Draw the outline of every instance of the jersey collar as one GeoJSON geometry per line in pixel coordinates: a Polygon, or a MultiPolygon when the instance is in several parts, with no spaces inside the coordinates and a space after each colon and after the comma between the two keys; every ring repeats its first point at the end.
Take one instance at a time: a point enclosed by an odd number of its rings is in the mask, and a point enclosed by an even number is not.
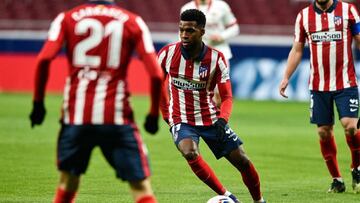
{"type": "Polygon", "coordinates": [[[333,4],[325,11],[322,10],[316,6],[316,1],[314,1],[313,6],[314,9],[316,13],[321,14],[325,12],[330,13],[335,9],[338,2],[337,0],[333,0],[333,4]]]}
{"type": "Polygon", "coordinates": [[[89,3],[96,4],[100,4],[111,5],[115,4],[115,2],[103,1],[99,0],[97,1],[89,1],[89,3]]]}
{"type": "MultiPolygon", "coordinates": [[[[203,42],[202,44],[203,46],[200,54],[198,58],[195,59],[195,61],[202,61],[205,56],[206,53],[208,48],[203,42]]],[[[191,58],[188,53],[182,45],[180,43],[181,49],[181,53],[183,57],[187,60],[190,60],[191,58]]]]}

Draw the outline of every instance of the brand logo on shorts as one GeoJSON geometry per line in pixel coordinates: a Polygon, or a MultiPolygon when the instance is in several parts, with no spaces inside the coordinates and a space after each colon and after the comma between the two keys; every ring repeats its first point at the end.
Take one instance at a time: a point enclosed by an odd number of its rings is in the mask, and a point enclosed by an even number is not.
{"type": "Polygon", "coordinates": [[[359,105],[358,99],[350,99],[349,102],[350,102],[349,106],[350,108],[350,112],[356,112],[358,109],[358,103],[359,105]]]}
{"type": "Polygon", "coordinates": [[[227,127],[226,131],[225,129],[225,132],[227,135],[229,139],[233,139],[233,141],[236,141],[238,138],[236,134],[234,132],[230,127],[227,127]]]}

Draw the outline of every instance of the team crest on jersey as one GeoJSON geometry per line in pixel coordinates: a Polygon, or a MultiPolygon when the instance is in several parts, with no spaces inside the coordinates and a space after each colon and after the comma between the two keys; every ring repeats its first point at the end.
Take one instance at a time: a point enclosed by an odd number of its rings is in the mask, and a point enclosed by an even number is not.
{"type": "Polygon", "coordinates": [[[334,16],[334,24],[337,26],[341,25],[342,21],[342,17],[340,16],[334,16]]]}
{"type": "Polygon", "coordinates": [[[205,66],[200,65],[199,69],[199,73],[200,79],[205,78],[207,76],[208,72],[208,70],[209,68],[205,66]]]}

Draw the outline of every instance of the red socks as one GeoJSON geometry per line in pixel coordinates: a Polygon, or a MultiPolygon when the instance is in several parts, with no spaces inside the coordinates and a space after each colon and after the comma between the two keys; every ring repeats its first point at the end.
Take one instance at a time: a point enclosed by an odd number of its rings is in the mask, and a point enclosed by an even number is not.
{"type": "Polygon", "coordinates": [[[352,157],[352,161],[351,168],[356,168],[360,166],[360,131],[357,131],[357,132],[354,136],[346,135],[346,140],[351,152],[352,157]]]}
{"type": "Polygon", "coordinates": [[[261,199],[262,197],[260,189],[260,182],[258,174],[254,166],[250,161],[249,164],[249,165],[243,168],[241,172],[242,177],[243,181],[247,187],[253,199],[254,200],[256,201],[261,199]]]}
{"type": "Polygon", "coordinates": [[[70,203],[74,202],[75,197],[76,193],[77,192],[67,191],[66,191],[60,188],[58,188],[56,192],[55,199],[54,198],[54,203],[70,203]]]}
{"type": "Polygon", "coordinates": [[[187,161],[193,171],[198,177],[201,180],[206,184],[219,195],[223,195],[226,191],[226,190],[222,185],[211,168],[208,165],[202,158],[200,155],[194,160],[187,161]]]}
{"type": "Polygon", "coordinates": [[[148,195],[144,196],[137,200],[136,203],[157,203],[157,202],[154,196],[152,195],[148,195]]]}
{"type": "Polygon", "coordinates": [[[341,177],[336,156],[337,152],[337,149],[335,141],[334,136],[329,137],[331,138],[325,139],[320,139],[320,145],[322,154],[327,166],[330,173],[333,178],[336,178],[341,177]]]}

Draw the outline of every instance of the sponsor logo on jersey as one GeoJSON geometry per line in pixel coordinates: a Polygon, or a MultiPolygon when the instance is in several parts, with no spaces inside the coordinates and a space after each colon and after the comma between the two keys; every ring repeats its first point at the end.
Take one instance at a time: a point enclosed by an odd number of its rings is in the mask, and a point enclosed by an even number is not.
{"type": "Polygon", "coordinates": [[[340,16],[334,16],[334,24],[338,26],[341,25],[342,21],[342,17],[340,16]]]}
{"type": "Polygon", "coordinates": [[[178,88],[184,90],[201,90],[206,88],[206,81],[198,81],[200,82],[195,81],[187,80],[180,78],[172,78],[172,84],[178,88]]]}
{"type": "Polygon", "coordinates": [[[340,31],[333,31],[331,32],[319,32],[311,34],[311,37],[312,41],[317,42],[326,42],[337,41],[342,39],[342,32],[340,31]]]}

